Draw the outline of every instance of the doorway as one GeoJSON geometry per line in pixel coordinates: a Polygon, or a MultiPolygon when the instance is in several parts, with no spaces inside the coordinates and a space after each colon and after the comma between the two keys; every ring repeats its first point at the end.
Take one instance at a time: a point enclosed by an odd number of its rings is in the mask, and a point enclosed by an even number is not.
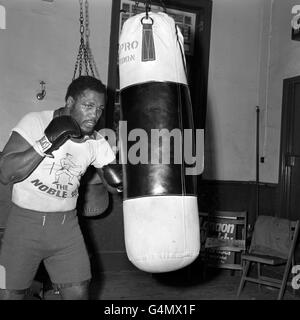
{"type": "Polygon", "coordinates": [[[300,76],[284,79],[283,84],[282,122],[281,135],[280,163],[279,180],[280,202],[280,209],[279,216],[288,219],[295,220],[300,218],[300,149],[300,80],[300,76]]]}

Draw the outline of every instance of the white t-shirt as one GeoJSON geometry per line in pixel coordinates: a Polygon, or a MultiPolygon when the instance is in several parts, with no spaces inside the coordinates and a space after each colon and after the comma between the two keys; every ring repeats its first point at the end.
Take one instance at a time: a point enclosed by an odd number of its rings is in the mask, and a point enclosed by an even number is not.
{"type": "MultiPolygon", "coordinates": [[[[35,170],[24,180],[14,184],[12,192],[12,202],[21,207],[33,210],[45,212],[52,212],[73,210],[76,206],[78,195],[78,189],[80,184],[80,180],[89,165],[100,168],[115,160],[115,155],[110,146],[103,136],[97,133],[96,139],[90,139],[80,143],[69,140],[64,143],[59,149],[53,152],[54,158],[45,157],[35,170]]],[[[32,145],[44,135],[44,130],[53,118],[54,111],[44,111],[40,112],[32,112],[24,116],[12,131],[17,132],[32,145]]]]}

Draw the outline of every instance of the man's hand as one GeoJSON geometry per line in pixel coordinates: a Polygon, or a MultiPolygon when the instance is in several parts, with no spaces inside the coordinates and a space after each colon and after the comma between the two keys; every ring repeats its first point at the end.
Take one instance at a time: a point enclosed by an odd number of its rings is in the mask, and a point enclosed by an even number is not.
{"type": "Polygon", "coordinates": [[[99,174],[103,183],[109,192],[114,193],[120,193],[123,191],[122,174],[122,166],[119,164],[109,164],[105,166],[104,166],[100,169],[96,169],[99,174]]]}
{"type": "Polygon", "coordinates": [[[35,145],[33,146],[36,152],[43,156],[53,157],[52,152],[57,149],[65,143],[68,139],[73,138],[77,138],[81,137],[81,132],[80,128],[78,124],[71,116],[64,115],[62,116],[53,118],[53,119],[49,124],[44,132],[45,135],[41,139],[37,141],[35,145]]]}

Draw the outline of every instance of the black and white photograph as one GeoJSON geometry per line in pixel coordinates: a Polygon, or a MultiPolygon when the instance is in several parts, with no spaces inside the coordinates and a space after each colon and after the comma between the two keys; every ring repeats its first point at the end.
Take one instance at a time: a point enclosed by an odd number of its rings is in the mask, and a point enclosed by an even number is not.
{"type": "Polygon", "coordinates": [[[100,317],[159,318],[174,316],[195,318],[231,299],[237,307],[240,303],[284,300],[300,301],[300,134],[297,130],[300,104],[300,0],[0,0],[0,300],[98,300],[100,317]],[[216,302],[208,308],[205,302],[216,302]]]}

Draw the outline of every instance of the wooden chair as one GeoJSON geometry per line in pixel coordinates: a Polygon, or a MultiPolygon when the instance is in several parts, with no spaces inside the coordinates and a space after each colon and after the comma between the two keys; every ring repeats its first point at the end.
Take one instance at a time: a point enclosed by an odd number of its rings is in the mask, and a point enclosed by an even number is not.
{"type": "MultiPolygon", "coordinates": [[[[4,267],[0,265],[0,288],[4,286],[5,282],[5,271],[4,267]]],[[[0,253],[1,251],[1,247],[2,239],[4,232],[4,227],[0,227],[0,253]]]]}
{"type": "Polygon", "coordinates": [[[211,267],[221,268],[235,270],[242,270],[242,266],[240,258],[242,253],[246,251],[247,227],[247,211],[216,211],[207,215],[207,226],[206,237],[204,245],[205,246],[204,250],[205,250],[204,258],[206,266],[211,267]]]}
{"type": "MultiPolygon", "coordinates": [[[[243,270],[241,280],[238,289],[237,296],[239,297],[246,281],[258,284],[259,288],[263,285],[273,287],[280,289],[277,299],[282,300],[287,284],[291,284],[288,280],[289,273],[294,262],[294,253],[299,232],[299,221],[292,221],[280,218],[268,216],[259,216],[255,224],[250,247],[248,252],[242,255],[243,270]],[[283,276],[278,280],[279,274],[277,277],[268,275],[263,276],[261,269],[263,265],[274,266],[284,266],[283,276]],[[257,275],[250,276],[249,273],[250,273],[252,264],[256,264],[257,268],[257,275]]],[[[282,274],[282,269],[280,273],[282,274]]]]}

